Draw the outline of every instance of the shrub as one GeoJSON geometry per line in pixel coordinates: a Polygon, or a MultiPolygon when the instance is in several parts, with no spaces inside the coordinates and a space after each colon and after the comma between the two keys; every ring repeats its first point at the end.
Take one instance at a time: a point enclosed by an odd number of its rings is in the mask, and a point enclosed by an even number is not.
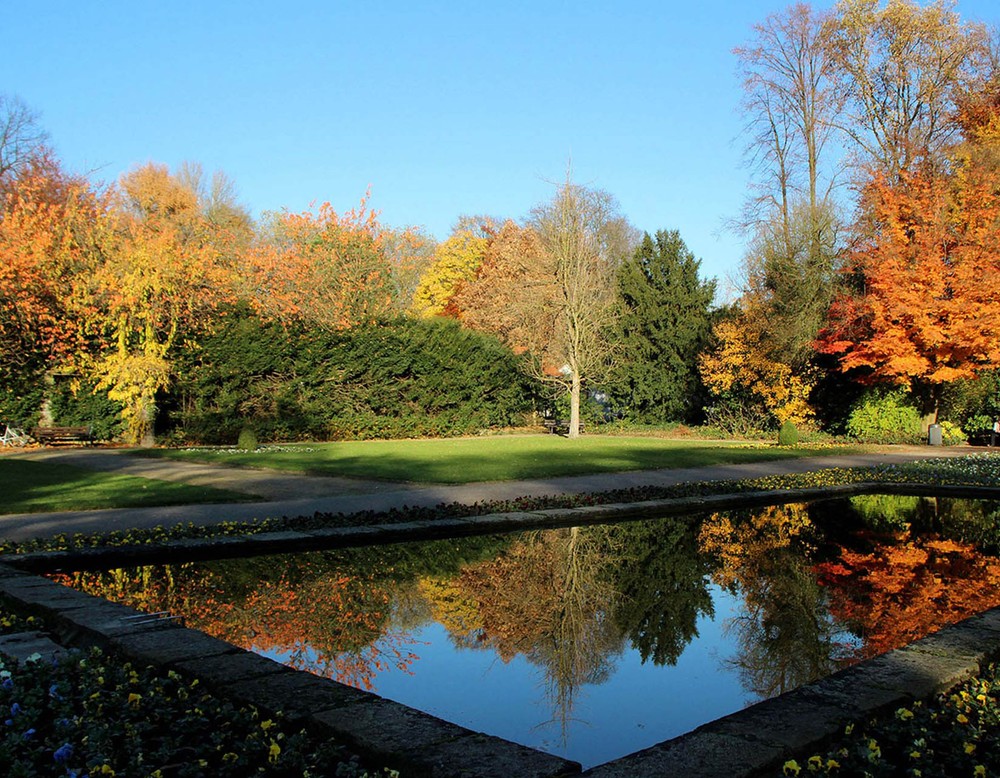
{"type": "Polygon", "coordinates": [[[799,435],[798,430],[794,423],[787,419],[781,426],[778,433],[778,444],[782,446],[793,446],[797,444],[799,439],[799,435]]]}
{"type": "Polygon", "coordinates": [[[178,361],[179,378],[170,413],[172,426],[181,428],[184,441],[206,443],[232,443],[244,427],[251,426],[261,441],[325,439],[353,439],[461,435],[518,424],[534,405],[538,387],[523,371],[524,362],[495,338],[466,330],[451,320],[399,320],[337,333],[264,322],[247,311],[235,311],[196,347],[189,347],[178,361]]]}
{"type": "Polygon", "coordinates": [[[246,451],[255,451],[258,446],[258,438],[256,433],[251,427],[244,427],[240,432],[237,443],[237,448],[246,451]]]}
{"type": "Polygon", "coordinates": [[[994,419],[987,415],[983,414],[979,414],[967,418],[962,424],[962,429],[966,434],[971,435],[979,433],[989,433],[993,430],[994,419]]]}
{"type": "Polygon", "coordinates": [[[874,443],[915,443],[921,441],[921,418],[919,412],[911,402],[906,393],[900,390],[888,391],[877,390],[866,393],[853,407],[846,425],[848,434],[860,441],[874,443]]]}
{"type": "Polygon", "coordinates": [[[942,441],[944,445],[960,445],[967,442],[967,436],[959,426],[949,421],[942,421],[940,424],[942,432],[942,441]]]}

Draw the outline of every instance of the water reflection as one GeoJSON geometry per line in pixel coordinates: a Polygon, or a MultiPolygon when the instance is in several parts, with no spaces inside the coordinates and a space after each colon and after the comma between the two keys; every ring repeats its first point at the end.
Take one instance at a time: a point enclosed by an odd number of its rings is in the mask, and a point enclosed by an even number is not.
{"type": "Polygon", "coordinates": [[[81,589],[146,610],[185,614],[188,625],[300,668],[372,691],[388,689],[402,700],[453,720],[593,764],[676,735],[751,701],[780,693],[830,673],[842,665],[899,646],[938,627],[1000,603],[1000,562],[994,555],[998,510],[986,503],[877,496],[683,518],[289,556],[75,574],[63,578],[81,589]],[[469,707],[468,700],[440,702],[440,697],[475,697],[487,674],[515,669],[530,679],[500,681],[496,697],[482,702],[484,720],[464,721],[447,706],[469,707]],[[426,692],[398,691],[412,673],[416,686],[426,674],[436,688],[426,692]],[[655,691],[639,713],[624,713],[647,689],[655,691]],[[469,677],[459,675],[465,665],[475,668],[469,677]],[[513,698],[534,697],[518,707],[513,698]]]}

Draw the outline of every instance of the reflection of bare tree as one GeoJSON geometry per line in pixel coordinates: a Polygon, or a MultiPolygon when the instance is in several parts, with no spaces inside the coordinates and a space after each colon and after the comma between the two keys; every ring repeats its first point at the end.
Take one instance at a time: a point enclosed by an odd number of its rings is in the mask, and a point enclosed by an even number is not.
{"type": "Polygon", "coordinates": [[[557,568],[556,575],[562,577],[562,585],[554,604],[552,629],[535,648],[533,660],[546,669],[546,692],[553,709],[553,720],[558,722],[564,743],[568,736],[568,725],[571,720],[576,697],[582,684],[603,684],[610,676],[614,667],[614,661],[621,652],[623,640],[614,623],[613,612],[618,593],[607,584],[601,574],[608,562],[606,548],[596,542],[598,533],[574,527],[562,533],[558,540],[557,568]]]}
{"type": "Polygon", "coordinates": [[[612,616],[618,595],[603,573],[609,561],[608,549],[600,533],[586,528],[532,532],[497,559],[464,569],[459,586],[478,603],[480,628],[474,632],[478,644],[494,648],[505,662],[521,653],[544,671],[546,694],[552,705],[554,722],[559,723],[564,739],[581,686],[604,682],[612,672],[615,657],[622,651],[622,639],[612,616]]]}
{"type": "Polygon", "coordinates": [[[739,646],[738,656],[726,661],[738,670],[744,689],[760,697],[770,697],[826,675],[834,669],[831,654],[834,628],[825,607],[823,593],[812,572],[808,540],[812,527],[804,505],[783,505],[747,512],[714,514],[703,524],[699,539],[703,550],[714,557],[719,565],[712,578],[719,585],[742,594],[745,602],[745,611],[729,623],[728,628],[735,631],[739,646]]]}

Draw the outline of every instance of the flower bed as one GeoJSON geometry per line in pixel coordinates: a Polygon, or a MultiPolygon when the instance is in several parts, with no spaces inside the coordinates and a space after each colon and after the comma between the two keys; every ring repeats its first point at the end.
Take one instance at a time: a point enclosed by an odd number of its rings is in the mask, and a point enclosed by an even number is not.
{"type": "MultiPolygon", "coordinates": [[[[165,778],[185,776],[332,775],[356,778],[396,775],[387,770],[368,770],[342,746],[312,738],[306,731],[293,729],[280,717],[262,720],[255,708],[236,706],[199,688],[199,684],[172,671],[165,674],[138,667],[95,649],[88,653],[73,651],[60,661],[42,661],[37,655],[22,662],[0,655],[0,774],[7,776],[147,776],[165,778]]],[[[7,633],[40,628],[38,620],[0,614],[0,631],[7,633]]]]}
{"type": "Polygon", "coordinates": [[[894,713],[847,727],[842,737],[824,753],[786,762],[781,773],[786,776],[831,775],[848,776],[947,778],[954,776],[991,776],[1000,774],[1000,678],[996,667],[992,666],[980,677],[969,680],[950,692],[934,699],[898,709],[894,713]]]}

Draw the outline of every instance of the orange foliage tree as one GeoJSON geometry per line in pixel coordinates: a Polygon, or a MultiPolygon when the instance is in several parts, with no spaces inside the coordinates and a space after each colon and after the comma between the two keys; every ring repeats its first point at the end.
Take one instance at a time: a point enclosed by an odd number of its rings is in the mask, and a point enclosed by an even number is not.
{"type": "Polygon", "coordinates": [[[395,290],[391,264],[387,254],[387,243],[397,246],[400,237],[382,228],[377,219],[377,213],[369,209],[365,197],[358,208],[339,215],[329,203],[323,203],[317,210],[298,213],[282,212],[271,217],[270,236],[247,255],[249,288],[243,291],[265,314],[281,319],[299,319],[335,330],[378,320],[393,312],[395,290]]]}
{"type": "Polygon", "coordinates": [[[545,314],[546,299],[552,294],[542,247],[534,230],[520,226],[508,219],[496,232],[485,249],[484,255],[472,278],[456,290],[450,302],[464,324],[472,329],[497,335],[518,353],[531,349],[537,340],[551,338],[551,326],[545,314]]]}
{"type": "Polygon", "coordinates": [[[856,293],[843,296],[834,303],[827,328],[820,335],[819,350],[837,356],[842,371],[855,371],[862,381],[891,383],[918,390],[925,401],[928,418],[935,418],[941,386],[1000,366],[1000,138],[997,107],[980,104],[964,111],[965,131],[969,141],[953,150],[950,172],[941,173],[929,165],[913,171],[902,171],[893,180],[876,173],[863,195],[864,237],[854,251],[848,269],[856,293]]]}
{"type": "Polygon", "coordinates": [[[26,163],[19,175],[11,181],[0,205],[0,383],[5,384],[17,372],[37,370],[69,356],[77,344],[77,330],[74,309],[75,291],[93,259],[95,226],[104,216],[104,201],[81,179],[65,174],[51,157],[45,156],[26,163]]]}

